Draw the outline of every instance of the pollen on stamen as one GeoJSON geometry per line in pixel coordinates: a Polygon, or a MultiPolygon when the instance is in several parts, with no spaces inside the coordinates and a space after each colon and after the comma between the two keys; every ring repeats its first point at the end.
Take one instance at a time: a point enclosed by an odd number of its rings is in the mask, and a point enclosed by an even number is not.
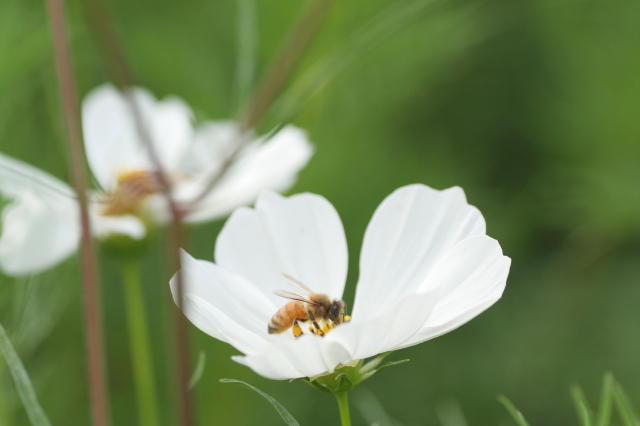
{"type": "Polygon", "coordinates": [[[160,186],[154,173],[143,170],[128,170],[118,175],[116,188],[108,195],[105,201],[106,205],[102,212],[103,215],[112,216],[126,214],[135,214],[140,206],[140,204],[147,196],[160,192],[160,186]]]}
{"type": "MultiPolygon", "coordinates": [[[[319,337],[323,337],[329,332],[333,329],[340,325],[330,320],[323,320],[317,321],[319,328],[318,328],[311,324],[307,327],[308,332],[319,337]]],[[[342,323],[350,322],[351,316],[345,315],[342,323]]]]}

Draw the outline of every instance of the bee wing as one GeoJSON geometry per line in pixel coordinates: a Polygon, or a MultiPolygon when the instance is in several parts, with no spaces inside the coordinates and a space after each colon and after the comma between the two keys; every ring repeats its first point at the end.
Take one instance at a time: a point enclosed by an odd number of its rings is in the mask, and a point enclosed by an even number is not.
{"type": "Polygon", "coordinates": [[[309,294],[316,293],[299,280],[285,273],[282,273],[283,277],[284,277],[291,282],[289,283],[295,284],[298,288],[300,290],[304,291],[304,293],[309,294]]]}
{"type": "Polygon", "coordinates": [[[317,304],[313,302],[304,296],[285,290],[277,290],[273,292],[276,294],[276,295],[287,299],[294,300],[314,305],[316,305],[317,304]]]}

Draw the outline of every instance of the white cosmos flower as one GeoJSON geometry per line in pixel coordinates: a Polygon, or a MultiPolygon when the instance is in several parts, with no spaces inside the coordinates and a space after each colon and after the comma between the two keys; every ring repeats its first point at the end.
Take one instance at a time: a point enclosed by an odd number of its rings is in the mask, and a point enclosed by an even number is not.
{"type": "MultiPolygon", "coordinates": [[[[90,212],[94,234],[100,238],[121,234],[137,241],[144,238],[149,224],[162,225],[169,216],[155,173],[144,146],[139,139],[133,119],[123,94],[109,84],[91,91],[83,101],[82,117],[87,160],[100,189],[90,192],[90,212]]],[[[52,266],[77,250],[80,232],[75,194],[68,185],[45,172],[0,153],[0,197],[10,201],[3,211],[0,227],[0,269],[12,275],[18,275],[37,272],[52,266]]],[[[135,98],[160,160],[171,182],[176,202],[187,204],[203,191],[210,178],[219,168],[239,135],[239,127],[233,122],[208,122],[196,127],[192,123],[192,111],[182,100],[172,96],[158,101],[147,90],[136,88],[130,91],[135,98]]],[[[194,222],[210,220],[227,214],[240,205],[252,202],[263,189],[284,190],[294,182],[298,171],[308,162],[313,150],[304,131],[288,125],[270,138],[250,136],[251,140],[239,154],[218,185],[186,214],[185,221],[194,222]]]]}
{"type": "MultiPolygon", "coordinates": [[[[316,292],[324,293],[334,299],[342,298],[347,272],[347,247],[341,222],[333,206],[323,197],[312,194],[300,194],[285,198],[272,192],[264,192],[258,199],[255,209],[240,208],[228,219],[216,242],[214,263],[195,259],[184,253],[183,270],[185,275],[184,314],[202,331],[233,346],[245,355],[233,358],[265,377],[276,379],[310,377],[333,371],[338,366],[386,352],[414,345],[453,330],[484,311],[502,296],[511,261],[504,256],[498,242],[486,235],[484,218],[476,208],[468,204],[462,189],[455,187],[440,191],[418,184],[400,188],[387,197],[377,209],[367,228],[360,257],[360,273],[350,322],[338,325],[322,337],[307,333],[295,339],[290,330],[281,334],[267,334],[269,318],[288,301],[274,294],[275,290],[288,288],[283,273],[295,277],[316,292]]],[[[175,276],[171,284],[175,299],[175,276]]]]}

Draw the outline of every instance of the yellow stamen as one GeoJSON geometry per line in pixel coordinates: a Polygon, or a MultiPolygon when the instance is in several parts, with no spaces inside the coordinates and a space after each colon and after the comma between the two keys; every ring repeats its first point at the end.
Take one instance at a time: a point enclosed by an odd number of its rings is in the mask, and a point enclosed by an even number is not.
{"type": "Polygon", "coordinates": [[[102,212],[103,215],[112,216],[126,214],[135,214],[140,206],[140,203],[148,196],[161,191],[155,175],[151,172],[140,170],[130,170],[121,173],[118,175],[116,188],[109,194],[106,201],[107,205],[102,212]]]}

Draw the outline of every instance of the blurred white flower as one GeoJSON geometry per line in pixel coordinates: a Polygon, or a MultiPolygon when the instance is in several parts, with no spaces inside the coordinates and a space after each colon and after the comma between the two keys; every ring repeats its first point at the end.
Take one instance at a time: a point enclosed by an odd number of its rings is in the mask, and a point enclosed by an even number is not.
{"type": "MultiPolygon", "coordinates": [[[[94,89],[84,100],[82,114],[85,145],[88,162],[100,188],[90,193],[90,212],[94,234],[99,238],[122,235],[138,240],[145,238],[149,224],[159,225],[168,221],[169,216],[154,169],[140,140],[123,94],[109,84],[94,89]]],[[[80,232],[76,201],[72,190],[67,184],[44,172],[19,161],[0,154],[0,196],[9,200],[9,205],[4,209],[0,226],[0,269],[12,275],[34,273],[52,266],[77,250],[80,232]]],[[[194,128],[191,109],[180,99],[173,97],[157,100],[147,90],[136,88],[130,92],[135,97],[161,163],[171,182],[175,200],[186,205],[205,189],[207,182],[219,169],[240,135],[238,126],[232,122],[207,122],[194,128]]],[[[186,223],[210,220],[227,214],[240,205],[252,202],[263,189],[284,190],[294,182],[298,171],[305,166],[313,151],[305,132],[288,125],[270,138],[251,138],[215,188],[190,209],[185,218],[186,223]]]]}
{"type": "MultiPolygon", "coordinates": [[[[309,377],[332,372],[336,367],[379,354],[413,345],[449,332],[481,313],[501,297],[510,266],[510,259],[504,256],[498,242],[486,235],[484,218],[476,208],[468,204],[462,189],[455,187],[440,191],[418,184],[400,188],[387,197],[378,208],[366,230],[360,260],[360,273],[350,322],[340,324],[321,337],[308,332],[296,339],[290,331],[279,334],[268,334],[267,325],[271,316],[288,301],[275,295],[274,291],[287,288],[286,274],[299,280],[316,292],[325,294],[334,299],[341,299],[347,274],[347,248],[343,228],[335,210],[325,198],[312,194],[300,194],[286,198],[267,191],[259,197],[255,209],[240,208],[228,219],[216,242],[214,263],[194,259],[185,253],[183,262],[186,284],[184,291],[184,312],[191,322],[207,334],[232,345],[245,355],[233,358],[265,377],[276,379],[309,377]]],[[[176,298],[175,277],[170,284],[176,298]]]]}

